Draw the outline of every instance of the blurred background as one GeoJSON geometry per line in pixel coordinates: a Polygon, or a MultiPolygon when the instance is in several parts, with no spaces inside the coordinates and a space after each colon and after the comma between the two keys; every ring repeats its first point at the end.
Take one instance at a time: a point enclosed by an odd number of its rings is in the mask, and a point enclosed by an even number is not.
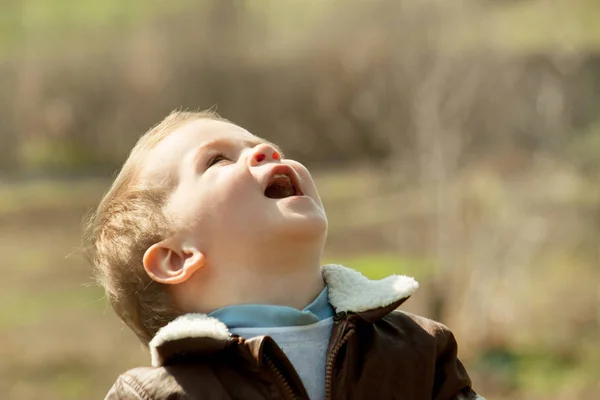
{"type": "Polygon", "coordinates": [[[6,400],[102,399],[120,371],[150,362],[134,335],[119,322],[91,278],[80,249],[81,219],[96,205],[138,137],[174,109],[204,109],[215,106],[221,115],[276,143],[313,170],[328,212],[331,227],[325,261],[344,263],[375,279],[395,272],[416,276],[422,286],[403,308],[445,322],[458,337],[460,353],[480,393],[491,399],[593,399],[600,390],[600,5],[597,0],[205,0],[87,0],[1,0],[0,5],[0,250],[2,254],[0,289],[0,391],[6,400]]]}

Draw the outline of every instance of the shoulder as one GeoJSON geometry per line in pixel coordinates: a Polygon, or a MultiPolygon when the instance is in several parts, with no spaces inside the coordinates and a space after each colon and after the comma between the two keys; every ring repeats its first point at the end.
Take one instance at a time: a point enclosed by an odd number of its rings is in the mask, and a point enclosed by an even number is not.
{"type": "Polygon", "coordinates": [[[107,400],[141,400],[172,399],[189,398],[190,393],[198,388],[189,386],[193,382],[198,382],[198,379],[205,381],[210,379],[210,369],[202,365],[190,365],[168,367],[140,367],[129,370],[119,376],[104,399],[107,400]]]}
{"type": "Polygon", "coordinates": [[[452,332],[446,325],[428,318],[409,313],[404,311],[394,310],[382,319],[388,323],[406,329],[412,329],[434,337],[440,337],[453,336],[452,332]]]}
{"type": "Polygon", "coordinates": [[[148,383],[153,381],[152,376],[157,374],[159,369],[147,367],[149,368],[140,368],[132,369],[120,375],[115,382],[107,394],[104,400],[131,399],[151,400],[150,388],[148,387],[148,383]]]}
{"type": "Polygon", "coordinates": [[[401,311],[396,310],[384,317],[386,321],[402,330],[411,332],[413,336],[409,339],[414,343],[428,342],[435,360],[435,375],[434,388],[435,398],[462,400],[486,400],[471,389],[471,380],[464,366],[458,357],[458,344],[452,331],[445,325],[434,320],[401,311]],[[420,341],[419,337],[427,337],[428,339],[420,341]]]}
{"type": "Polygon", "coordinates": [[[396,332],[403,337],[412,341],[424,343],[428,343],[435,348],[436,352],[444,352],[457,346],[455,337],[451,330],[445,325],[434,320],[399,310],[395,310],[390,313],[379,322],[393,327],[396,332]]]}

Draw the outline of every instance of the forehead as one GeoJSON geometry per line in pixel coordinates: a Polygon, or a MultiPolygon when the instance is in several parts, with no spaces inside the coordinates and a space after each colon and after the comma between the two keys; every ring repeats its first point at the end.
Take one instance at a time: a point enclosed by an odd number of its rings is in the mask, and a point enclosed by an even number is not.
{"type": "Polygon", "coordinates": [[[159,152],[174,152],[179,154],[198,147],[214,142],[227,140],[228,141],[248,141],[257,142],[264,141],[246,130],[234,124],[225,121],[206,119],[200,119],[185,123],[176,129],[158,144],[155,148],[159,152]]]}
{"type": "Polygon", "coordinates": [[[171,133],[161,141],[144,156],[143,164],[141,167],[142,175],[155,177],[173,169],[177,167],[181,160],[189,154],[196,151],[200,147],[223,141],[240,143],[256,144],[265,141],[242,128],[234,124],[224,121],[205,119],[200,119],[187,122],[178,127],[171,133]]]}

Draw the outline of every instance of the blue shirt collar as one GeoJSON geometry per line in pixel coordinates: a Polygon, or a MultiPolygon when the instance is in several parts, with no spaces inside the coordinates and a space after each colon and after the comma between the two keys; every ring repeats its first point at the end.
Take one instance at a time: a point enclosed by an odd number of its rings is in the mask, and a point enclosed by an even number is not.
{"type": "Polygon", "coordinates": [[[258,304],[237,305],[225,307],[214,311],[208,315],[216,318],[224,323],[229,329],[242,328],[267,327],[279,327],[309,325],[331,317],[335,314],[333,307],[329,303],[327,285],[316,299],[302,310],[297,309],[285,306],[258,304]]]}

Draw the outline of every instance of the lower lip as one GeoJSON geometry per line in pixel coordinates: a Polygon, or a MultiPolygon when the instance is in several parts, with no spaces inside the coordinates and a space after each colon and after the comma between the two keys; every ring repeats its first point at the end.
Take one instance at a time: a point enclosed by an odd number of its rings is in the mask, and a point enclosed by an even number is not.
{"type": "Polygon", "coordinates": [[[276,199],[273,200],[284,200],[297,199],[308,198],[308,196],[304,195],[292,195],[294,196],[290,196],[276,199]]]}

